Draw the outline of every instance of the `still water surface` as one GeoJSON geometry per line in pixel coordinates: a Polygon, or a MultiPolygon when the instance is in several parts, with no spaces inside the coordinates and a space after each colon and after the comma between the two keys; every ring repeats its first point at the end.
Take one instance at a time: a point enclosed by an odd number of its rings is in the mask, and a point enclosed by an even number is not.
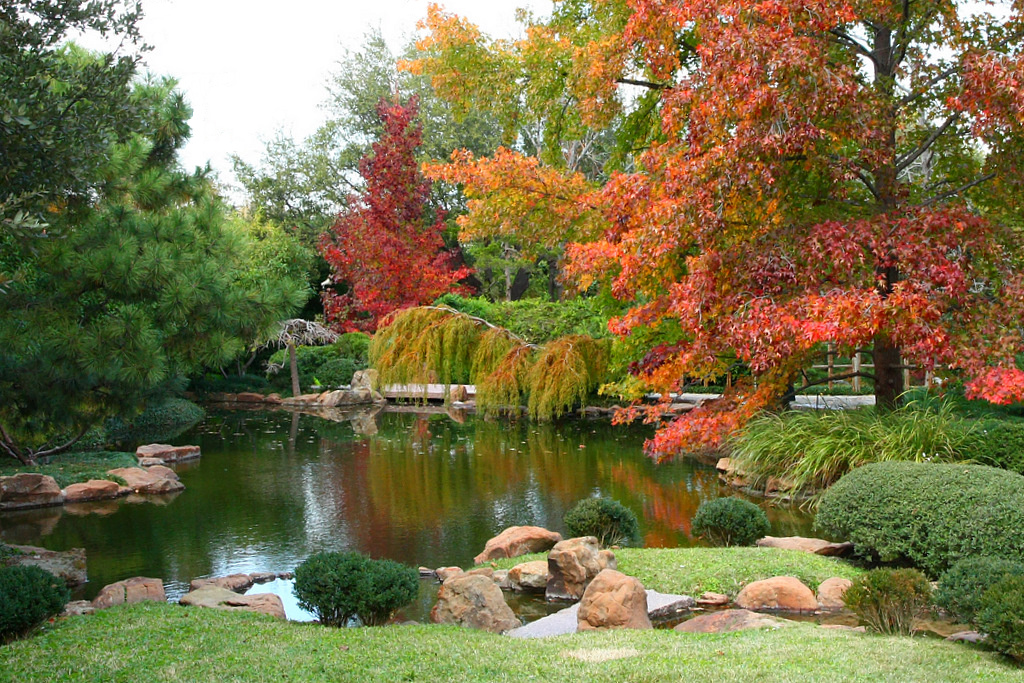
{"type": "MultiPolygon", "coordinates": [[[[488,539],[509,525],[533,524],[561,531],[564,513],[581,498],[597,495],[615,497],[638,514],[646,547],[693,546],[689,523],[701,502],[733,493],[720,485],[714,468],[689,460],[657,466],[641,453],[648,429],[609,425],[607,421],[574,420],[544,425],[466,418],[461,423],[444,414],[389,412],[338,422],[285,412],[211,410],[205,421],[173,442],[201,446],[202,459],[177,468],[186,491],[136,504],[127,500],[0,514],[0,538],[11,543],[37,545],[56,550],[86,548],[89,580],[81,595],[90,599],[107,583],[134,576],[162,577],[172,599],[184,594],[192,578],[261,571],[290,572],[309,554],[322,550],[356,550],[377,558],[390,558],[414,566],[469,565],[488,539]]],[[[810,519],[798,512],[769,509],[776,536],[810,532],[810,519]]],[[[285,599],[290,618],[299,616],[286,581],[253,588],[256,593],[272,589],[285,599]]],[[[437,590],[425,581],[421,601],[406,616],[422,619],[437,590]]]]}

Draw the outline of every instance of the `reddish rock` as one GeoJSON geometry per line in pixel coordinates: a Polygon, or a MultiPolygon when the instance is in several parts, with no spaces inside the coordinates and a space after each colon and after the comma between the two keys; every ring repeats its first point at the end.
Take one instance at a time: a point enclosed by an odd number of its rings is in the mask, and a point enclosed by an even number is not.
{"type": "Polygon", "coordinates": [[[851,542],[835,543],[821,539],[798,537],[775,537],[767,536],[757,541],[757,546],[762,547],[802,551],[827,556],[842,556],[851,553],[854,546],[851,542]]]}
{"type": "Polygon", "coordinates": [[[257,612],[284,619],[285,615],[283,604],[279,596],[270,593],[247,595],[240,595],[227,589],[214,585],[207,585],[188,593],[180,599],[179,603],[183,605],[226,610],[257,612]]]}
{"type": "Polygon", "coordinates": [[[826,580],[819,585],[816,597],[821,609],[830,610],[836,610],[845,608],[844,595],[847,589],[852,585],[852,581],[842,578],[834,577],[826,580]]]}
{"type": "Polygon", "coordinates": [[[461,575],[450,578],[443,583],[439,592],[437,603],[431,612],[431,622],[443,624],[455,624],[499,633],[521,626],[519,620],[504,601],[502,591],[492,580],[480,575],[461,575]]]}
{"type": "Polygon", "coordinates": [[[581,600],[577,614],[577,631],[626,628],[639,629],[651,629],[652,625],[648,616],[647,595],[643,585],[636,578],[625,575],[613,569],[605,569],[598,573],[585,590],[581,600]]]}
{"type": "Polygon", "coordinates": [[[548,563],[545,559],[518,564],[507,572],[508,581],[511,588],[518,591],[545,591],[549,577],[548,570],[548,563]]]}
{"type": "Polygon", "coordinates": [[[736,606],[743,609],[758,611],[776,611],[813,612],[818,609],[818,603],[813,592],[797,578],[784,576],[753,582],[742,589],[735,599],[736,606]]]}
{"type": "Polygon", "coordinates": [[[460,567],[450,566],[448,567],[442,567],[435,570],[435,573],[439,581],[443,583],[447,579],[464,573],[460,567]]]}
{"type": "Polygon", "coordinates": [[[493,580],[494,571],[496,571],[491,567],[482,567],[474,569],[464,572],[468,575],[481,575],[493,580]]]}
{"type": "Polygon", "coordinates": [[[254,392],[242,392],[235,395],[235,401],[242,403],[264,403],[266,399],[264,395],[254,392]]]}
{"type": "Polygon", "coordinates": [[[250,574],[234,574],[229,576],[208,578],[195,579],[190,582],[190,589],[194,591],[207,586],[214,586],[228,590],[237,593],[243,593],[254,585],[255,580],[250,574]]]}
{"type": "Polygon", "coordinates": [[[148,468],[147,471],[150,473],[163,478],[179,481],[179,475],[173,470],[168,467],[160,465],[156,465],[148,468]]]}
{"type": "Polygon", "coordinates": [[[264,399],[266,403],[279,404],[282,402],[282,398],[280,394],[276,393],[272,393],[268,395],[264,399]]]}
{"type": "Polygon", "coordinates": [[[74,503],[115,498],[121,495],[121,486],[114,481],[93,479],[83,483],[70,484],[63,492],[65,503],[74,503]]]}
{"type": "Polygon", "coordinates": [[[60,616],[65,617],[86,615],[93,614],[96,610],[90,601],[84,600],[68,602],[60,616]]]}
{"type": "Polygon", "coordinates": [[[129,579],[117,582],[104,587],[92,602],[92,606],[96,609],[104,609],[115,605],[136,603],[145,601],[166,602],[166,597],[164,587],[160,579],[141,577],[134,577],[129,579]]]}
{"type": "Polygon", "coordinates": [[[140,467],[146,468],[156,466],[161,466],[166,465],[165,461],[160,458],[156,458],[146,457],[144,458],[138,458],[137,464],[140,467]]]}
{"type": "Polygon", "coordinates": [[[711,592],[704,592],[696,601],[696,605],[707,607],[717,607],[726,605],[729,603],[729,599],[727,595],[711,592]]]}
{"type": "Polygon", "coordinates": [[[689,633],[722,633],[753,629],[760,629],[767,628],[774,629],[790,625],[793,623],[764,615],[744,609],[731,609],[709,613],[695,617],[676,626],[674,630],[689,633]]]}
{"type": "Polygon", "coordinates": [[[107,474],[117,476],[126,481],[127,485],[136,493],[151,494],[163,494],[183,490],[185,486],[175,479],[170,479],[153,472],[153,468],[146,469],[138,468],[118,468],[107,472],[107,474]]]}
{"type": "Polygon", "coordinates": [[[15,475],[6,477],[0,477],[0,511],[7,510],[52,506],[63,504],[64,498],[60,488],[52,477],[34,473],[20,473],[15,475]]]}
{"type": "Polygon", "coordinates": [[[86,560],[85,550],[81,548],[74,548],[64,551],[53,551],[42,548],[30,546],[9,545],[19,553],[7,560],[7,565],[30,566],[36,566],[62,579],[71,587],[83,584],[87,581],[86,560]]]}
{"type": "Polygon", "coordinates": [[[610,567],[615,558],[611,551],[600,553],[596,537],[580,537],[562,541],[556,544],[548,554],[548,568],[549,578],[545,595],[549,599],[565,599],[576,600],[580,599],[590,582],[602,570],[610,567]]]}
{"type": "Polygon", "coordinates": [[[201,455],[199,446],[174,446],[163,444],[149,444],[147,445],[139,446],[136,451],[136,458],[159,458],[167,462],[175,462],[197,458],[201,455]]]}
{"type": "Polygon", "coordinates": [[[494,559],[509,558],[531,553],[547,551],[563,539],[559,533],[534,526],[513,526],[504,530],[494,538],[488,540],[483,551],[474,558],[474,564],[480,564],[494,559]]]}

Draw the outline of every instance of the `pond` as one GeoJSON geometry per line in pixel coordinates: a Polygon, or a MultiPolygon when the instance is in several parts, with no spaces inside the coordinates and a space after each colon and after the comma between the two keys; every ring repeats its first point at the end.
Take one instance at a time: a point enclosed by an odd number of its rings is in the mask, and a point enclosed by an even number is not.
{"type": "MultiPolygon", "coordinates": [[[[691,519],[701,502],[734,492],[720,485],[714,468],[689,459],[657,466],[641,452],[650,428],[611,425],[605,420],[568,420],[553,424],[483,420],[472,416],[400,411],[350,415],[342,422],[285,411],[210,411],[205,421],[173,442],[201,446],[202,459],[176,467],[186,491],[136,504],[129,499],[0,514],[0,538],[10,543],[36,545],[55,550],[86,548],[89,580],[80,597],[91,598],[106,584],[133,576],[161,577],[172,600],[185,593],[192,578],[262,571],[290,572],[309,554],[322,550],[352,550],[417,566],[469,566],[487,540],[508,526],[527,524],[563,531],[562,516],[581,498],[598,495],[614,497],[637,513],[646,547],[694,546],[689,532],[691,519]]],[[[810,534],[810,517],[789,509],[768,508],[775,535],[810,534]]],[[[277,591],[285,600],[289,618],[302,618],[285,581],[254,587],[254,592],[277,591]]],[[[421,600],[403,616],[424,621],[437,587],[424,580],[421,600]]],[[[539,617],[547,608],[526,603],[520,608],[539,617]]]]}

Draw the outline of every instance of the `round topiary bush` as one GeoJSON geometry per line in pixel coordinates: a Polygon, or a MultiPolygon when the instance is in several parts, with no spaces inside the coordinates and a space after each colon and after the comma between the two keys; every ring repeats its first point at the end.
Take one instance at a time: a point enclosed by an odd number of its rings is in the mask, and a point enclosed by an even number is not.
{"type": "Polygon", "coordinates": [[[563,521],[570,535],[575,537],[584,536],[595,536],[598,540],[599,544],[603,546],[637,544],[640,538],[638,521],[635,514],[616,500],[608,498],[589,498],[580,501],[566,513],[563,521]]]}
{"type": "Polygon", "coordinates": [[[926,577],[920,571],[913,569],[881,569],[872,570],[856,578],[844,594],[843,600],[870,628],[879,633],[910,635],[914,618],[929,603],[931,596],[931,587],[926,577]]]}
{"type": "Polygon", "coordinates": [[[0,568],[0,643],[24,634],[45,620],[60,613],[70,598],[70,593],[64,581],[35,566],[14,566],[0,568]]]}
{"type": "Polygon", "coordinates": [[[363,588],[362,599],[357,612],[362,622],[368,626],[383,625],[390,619],[395,611],[413,601],[418,596],[419,582],[419,574],[416,569],[390,560],[369,560],[365,572],[366,584],[363,588]]]}
{"type": "Polygon", "coordinates": [[[979,602],[975,620],[979,630],[987,636],[986,643],[995,649],[1018,660],[1024,660],[1024,621],[1021,617],[1024,612],[1024,576],[1009,576],[997,582],[986,591],[979,602]]]}
{"type": "Polygon", "coordinates": [[[358,613],[365,583],[364,572],[368,559],[359,553],[320,552],[312,555],[296,568],[294,590],[300,606],[313,613],[322,624],[333,626],[346,626],[349,620],[358,613]]]}
{"type": "Polygon", "coordinates": [[[1000,558],[979,557],[977,558],[965,558],[955,563],[941,576],[935,598],[936,604],[945,609],[956,619],[969,623],[974,622],[982,597],[986,591],[1001,580],[1009,576],[1024,576],[1024,563],[1000,558]]]}
{"type": "Polygon", "coordinates": [[[909,563],[936,577],[960,559],[973,556],[1001,557],[1024,562],[1024,475],[984,466],[902,462],[881,462],[860,467],[843,477],[822,496],[815,524],[831,535],[853,541],[858,553],[877,561],[909,563]]]}
{"type": "Polygon", "coordinates": [[[720,546],[748,546],[769,533],[771,526],[766,514],[758,505],[738,497],[725,497],[706,502],[701,504],[692,520],[692,531],[695,535],[703,537],[720,546]]]}

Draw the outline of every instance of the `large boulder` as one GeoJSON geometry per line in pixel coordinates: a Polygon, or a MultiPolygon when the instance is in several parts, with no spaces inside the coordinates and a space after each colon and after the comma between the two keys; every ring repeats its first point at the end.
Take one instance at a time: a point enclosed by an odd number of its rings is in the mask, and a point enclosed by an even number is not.
{"type": "Polygon", "coordinates": [[[183,490],[185,486],[178,480],[162,476],[159,470],[154,472],[155,467],[144,469],[136,467],[134,468],[120,468],[108,471],[107,474],[117,476],[124,480],[131,489],[137,493],[148,494],[159,494],[170,493],[183,490]]]}
{"type": "Polygon", "coordinates": [[[518,564],[507,572],[507,579],[511,589],[519,591],[545,591],[549,577],[548,570],[548,562],[544,560],[539,560],[518,564]]]}
{"type": "Polygon", "coordinates": [[[844,556],[851,553],[854,547],[851,542],[836,543],[821,539],[801,537],[797,536],[789,537],[777,537],[767,536],[757,541],[757,546],[762,547],[802,551],[827,556],[844,556]]]}
{"type": "Polygon", "coordinates": [[[605,569],[598,573],[585,590],[580,603],[577,615],[579,631],[622,628],[651,629],[652,625],[648,615],[647,596],[644,588],[639,580],[612,569],[605,569]]]}
{"type": "Polygon", "coordinates": [[[813,592],[796,577],[783,576],[753,582],[744,587],[736,597],[735,603],[738,608],[757,611],[815,612],[818,608],[818,603],[813,592]]]}
{"type": "Polygon", "coordinates": [[[71,587],[79,586],[87,581],[86,560],[85,550],[81,548],[73,548],[66,551],[53,551],[42,548],[30,546],[10,545],[19,553],[7,559],[7,565],[30,566],[36,566],[62,579],[71,587]]]}
{"type": "Polygon", "coordinates": [[[147,601],[166,602],[166,596],[163,584],[160,579],[141,577],[134,577],[105,586],[92,602],[92,608],[97,609],[103,609],[122,604],[130,604],[147,601]]]}
{"type": "Polygon", "coordinates": [[[753,629],[761,629],[766,628],[775,629],[793,624],[786,621],[760,614],[744,609],[729,609],[701,615],[675,626],[676,631],[691,633],[721,633],[753,629]]]}
{"type": "Polygon", "coordinates": [[[45,475],[33,473],[20,473],[6,477],[0,477],[0,511],[60,505],[64,502],[63,492],[52,477],[45,475]]]}
{"type": "Polygon", "coordinates": [[[206,585],[183,596],[179,601],[182,605],[203,607],[233,611],[246,611],[266,614],[284,619],[285,615],[284,607],[280,597],[274,594],[266,593],[247,595],[241,595],[225,588],[214,585],[206,585]]]}
{"type": "Polygon", "coordinates": [[[816,596],[818,602],[821,609],[828,610],[838,610],[845,608],[844,596],[846,591],[852,584],[851,580],[837,577],[833,577],[826,580],[819,585],[816,596]]]}
{"type": "Polygon", "coordinates": [[[63,490],[65,503],[75,503],[116,498],[129,492],[113,481],[92,479],[87,482],[72,484],[63,490]]]}
{"type": "Polygon", "coordinates": [[[201,456],[200,447],[191,445],[185,446],[173,446],[165,444],[149,444],[147,445],[139,446],[136,451],[136,455],[137,459],[148,458],[157,458],[167,462],[175,462],[197,458],[201,456]]]}
{"type": "Polygon", "coordinates": [[[615,558],[611,551],[599,550],[597,538],[591,536],[568,539],[556,543],[548,554],[548,568],[549,578],[546,588],[546,598],[551,599],[579,600],[589,584],[600,571],[607,568],[615,569],[615,558]]]}
{"type": "Polygon", "coordinates": [[[483,551],[474,558],[474,563],[479,564],[496,559],[509,558],[531,553],[547,551],[563,539],[561,534],[537,526],[514,526],[505,529],[496,536],[488,540],[483,551]]]}
{"type": "Polygon", "coordinates": [[[521,626],[520,622],[505,602],[501,589],[490,579],[484,576],[461,574],[448,579],[443,583],[439,592],[437,603],[431,612],[431,622],[443,624],[455,624],[500,633],[521,626]]]}
{"type": "Polygon", "coordinates": [[[378,380],[378,371],[374,369],[358,370],[354,374],[351,381],[351,389],[358,390],[375,391],[378,380]]]}

